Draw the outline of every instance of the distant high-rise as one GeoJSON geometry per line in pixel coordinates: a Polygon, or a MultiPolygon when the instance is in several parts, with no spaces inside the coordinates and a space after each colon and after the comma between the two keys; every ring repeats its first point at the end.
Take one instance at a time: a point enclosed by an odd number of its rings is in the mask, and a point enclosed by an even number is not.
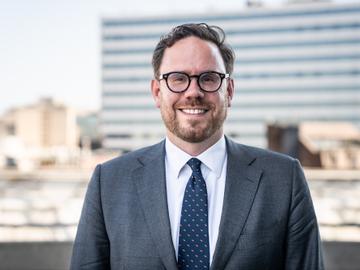
{"type": "Polygon", "coordinates": [[[69,149],[76,149],[78,144],[78,132],[76,124],[76,118],[74,110],[67,106],[55,102],[49,98],[45,98],[34,104],[29,105],[12,109],[6,113],[2,120],[3,122],[3,138],[7,136],[15,136],[22,142],[27,149],[50,149],[56,147],[61,147],[69,149]]]}
{"type": "Polygon", "coordinates": [[[271,9],[265,7],[233,11],[228,13],[129,18],[107,17],[102,19],[102,103],[101,124],[104,137],[104,147],[109,149],[130,150],[159,141],[164,135],[164,130],[160,115],[153,102],[150,90],[150,81],[152,77],[151,58],[152,52],[160,36],[175,26],[187,22],[205,22],[223,27],[227,34],[228,41],[235,50],[236,58],[234,74],[236,93],[225,126],[225,133],[240,142],[257,146],[266,147],[266,124],[275,121],[299,122],[304,120],[329,121],[349,121],[360,127],[360,4],[313,3],[290,5],[271,9]]]}

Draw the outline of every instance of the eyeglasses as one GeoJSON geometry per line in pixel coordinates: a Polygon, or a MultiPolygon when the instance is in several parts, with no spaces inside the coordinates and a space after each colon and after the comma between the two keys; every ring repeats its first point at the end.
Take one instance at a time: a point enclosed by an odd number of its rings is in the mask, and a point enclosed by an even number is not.
{"type": "Polygon", "coordinates": [[[229,74],[225,74],[213,71],[207,71],[209,72],[204,72],[198,75],[191,75],[191,76],[186,73],[182,72],[171,72],[164,74],[159,75],[159,80],[165,80],[168,88],[171,91],[177,93],[185,92],[189,87],[191,82],[191,78],[197,78],[197,83],[200,89],[205,92],[215,92],[219,90],[222,84],[223,78],[229,78],[229,74]]]}

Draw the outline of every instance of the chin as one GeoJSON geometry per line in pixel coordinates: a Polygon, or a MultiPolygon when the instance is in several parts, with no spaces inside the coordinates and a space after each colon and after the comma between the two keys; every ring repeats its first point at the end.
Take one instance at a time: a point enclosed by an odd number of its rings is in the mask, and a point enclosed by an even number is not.
{"type": "Polygon", "coordinates": [[[183,128],[185,129],[179,130],[176,132],[175,133],[176,136],[187,142],[194,143],[199,143],[204,141],[214,135],[214,132],[209,132],[209,129],[207,128],[200,130],[191,130],[191,128],[183,128]]]}

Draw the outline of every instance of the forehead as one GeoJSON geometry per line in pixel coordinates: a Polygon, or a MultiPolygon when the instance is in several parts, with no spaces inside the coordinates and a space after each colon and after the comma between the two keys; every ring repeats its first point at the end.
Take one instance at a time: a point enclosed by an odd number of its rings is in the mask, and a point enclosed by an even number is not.
{"type": "Polygon", "coordinates": [[[210,70],[225,72],[225,66],[220,52],[218,48],[214,43],[200,39],[201,38],[190,36],[192,37],[187,37],[178,41],[172,46],[165,49],[165,50],[160,68],[160,72],[164,73],[172,71],[184,71],[190,73],[195,73],[210,70]]]}

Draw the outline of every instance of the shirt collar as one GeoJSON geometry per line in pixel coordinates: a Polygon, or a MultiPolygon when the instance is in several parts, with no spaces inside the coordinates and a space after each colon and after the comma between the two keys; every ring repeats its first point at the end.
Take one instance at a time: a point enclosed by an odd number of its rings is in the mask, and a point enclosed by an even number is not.
{"type": "MultiPolygon", "coordinates": [[[[196,157],[207,167],[212,171],[213,171],[218,178],[220,178],[223,167],[224,162],[227,155],[226,152],[226,143],[223,135],[220,140],[198,156],[196,157]]],[[[173,171],[177,173],[177,178],[181,170],[189,159],[193,157],[179,148],[175,145],[166,137],[165,146],[167,163],[171,166],[173,171]]]]}
{"type": "Polygon", "coordinates": [[[222,136],[220,140],[213,145],[208,149],[199,155],[197,158],[214,173],[215,173],[218,179],[221,175],[221,174],[223,167],[224,162],[227,155],[226,152],[226,142],[224,136],[222,136]]]}
{"type": "Polygon", "coordinates": [[[166,155],[166,159],[168,164],[172,169],[173,172],[176,172],[176,177],[178,177],[181,170],[189,159],[191,158],[191,156],[179,148],[174,144],[167,138],[166,137],[165,145],[166,155]]]}

